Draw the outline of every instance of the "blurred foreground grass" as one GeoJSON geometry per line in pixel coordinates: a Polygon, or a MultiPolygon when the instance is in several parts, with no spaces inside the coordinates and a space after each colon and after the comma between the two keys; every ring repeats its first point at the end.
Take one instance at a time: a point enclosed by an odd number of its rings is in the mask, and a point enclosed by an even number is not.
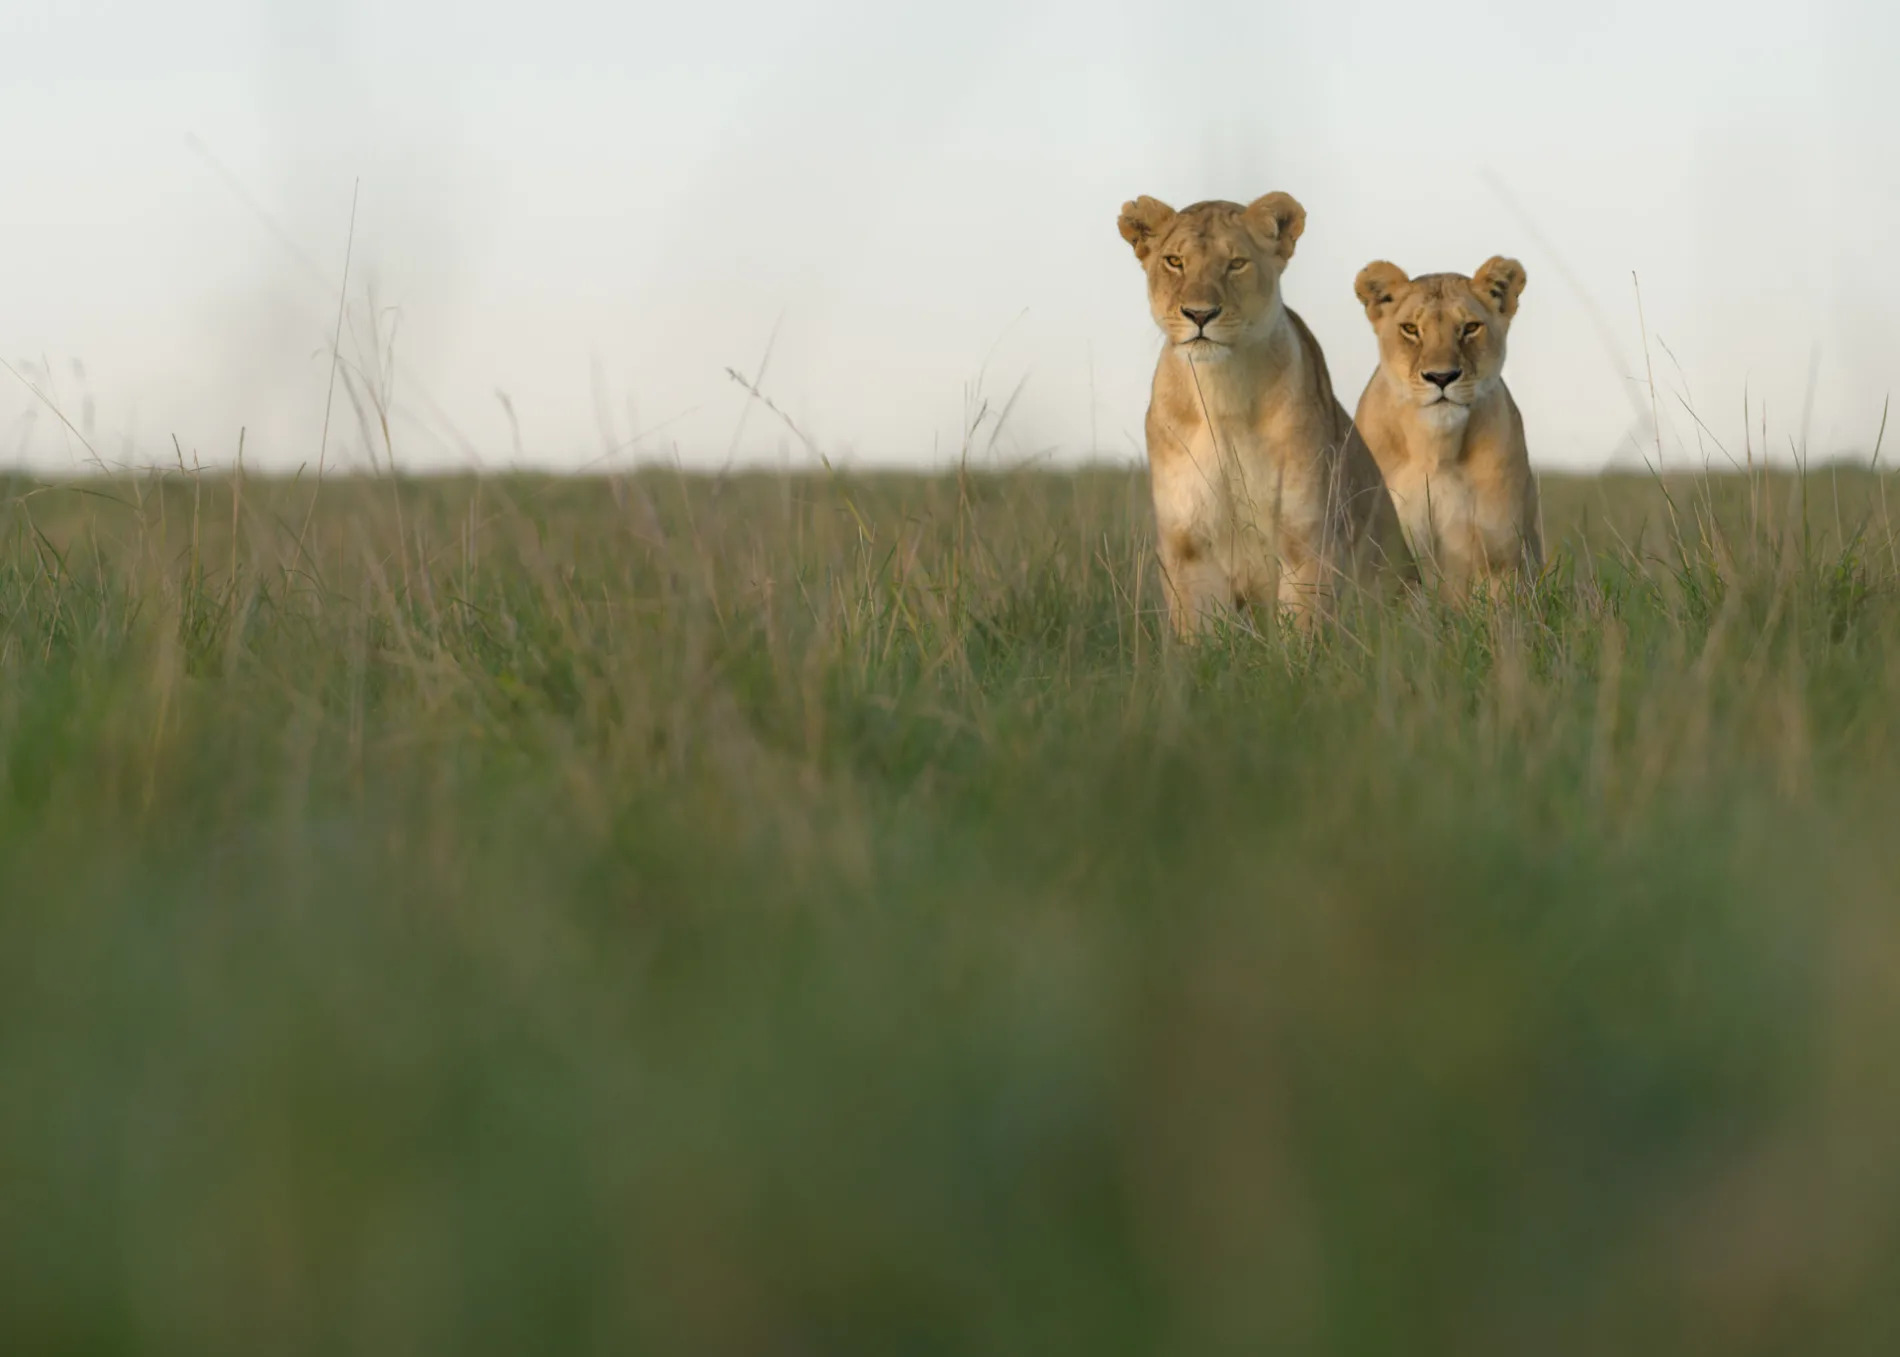
{"type": "Polygon", "coordinates": [[[1268,633],[1184,652],[1163,642],[1139,475],[344,482],[323,485],[165,477],[0,492],[0,1347],[16,1353],[1893,1353],[1900,1329],[1900,565],[1874,478],[1547,481],[1553,579],[1503,614],[1395,605],[1315,644],[1268,633]]]}

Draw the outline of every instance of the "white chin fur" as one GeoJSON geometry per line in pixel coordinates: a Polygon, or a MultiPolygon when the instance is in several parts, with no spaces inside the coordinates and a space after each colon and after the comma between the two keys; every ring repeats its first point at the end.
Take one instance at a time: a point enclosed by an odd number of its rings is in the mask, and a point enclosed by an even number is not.
{"type": "Polygon", "coordinates": [[[1428,425],[1447,430],[1461,426],[1468,420],[1470,413],[1469,407],[1446,400],[1440,400],[1421,407],[1421,416],[1428,425]]]}

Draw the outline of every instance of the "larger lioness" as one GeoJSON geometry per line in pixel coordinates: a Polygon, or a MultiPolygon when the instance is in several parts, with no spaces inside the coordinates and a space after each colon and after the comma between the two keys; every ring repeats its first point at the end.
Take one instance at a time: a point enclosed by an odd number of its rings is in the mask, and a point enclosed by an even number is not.
{"type": "Polygon", "coordinates": [[[1470,277],[1446,273],[1410,278],[1394,264],[1378,260],[1359,272],[1354,288],[1377,334],[1381,359],[1359,402],[1356,423],[1379,463],[1410,546],[1427,576],[1442,591],[1461,596],[1480,586],[1494,595],[1541,570],[1543,557],[1536,482],[1529,463],[1523,420],[1502,377],[1507,333],[1526,282],[1525,270],[1515,260],[1494,256],[1470,277]]]}
{"type": "Polygon", "coordinates": [[[1118,227],[1145,269],[1151,313],[1167,339],[1156,365],[1146,430],[1161,571],[1173,629],[1188,639],[1247,604],[1278,604],[1305,625],[1332,612],[1344,586],[1363,586],[1409,567],[1397,519],[1376,465],[1335,396],[1322,352],[1308,327],[1284,304],[1279,281],[1305,225],[1305,210],[1286,193],[1271,193],[1246,206],[1217,200],[1178,210],[1146,195],[1124,205],[1118,227]]]}

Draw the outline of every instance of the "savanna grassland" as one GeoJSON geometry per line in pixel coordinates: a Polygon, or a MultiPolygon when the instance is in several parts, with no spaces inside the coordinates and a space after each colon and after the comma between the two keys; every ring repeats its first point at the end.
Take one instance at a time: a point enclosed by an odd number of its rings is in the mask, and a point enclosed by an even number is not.
{"type": "Polygon", "coordinates": [[[1062,475],[270,481],[167,475],[0,489],[0,1345],[23,1353],[1334,1354],[1892,1354],[1900,1341],[1900,570],[1882,482],[1867,473],[1545,481],[1550,578],[1503,608],[1365,604],[1317,642],[1265,626],[1188,651],[1166,642],[1140,475],[1062,475]]]}

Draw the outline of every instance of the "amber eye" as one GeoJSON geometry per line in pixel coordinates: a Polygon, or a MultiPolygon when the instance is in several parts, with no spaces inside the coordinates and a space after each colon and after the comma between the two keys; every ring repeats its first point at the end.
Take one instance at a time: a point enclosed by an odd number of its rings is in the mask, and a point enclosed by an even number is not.
{"type": "Polygon", "coordinates": [[[1481,322],[1471,321],[1463,325],[1462,334],[1463,338],[1468,339],[1475,337],[1484,328],[1481,322]]]}
{"type": "Polygon", "coordinates": [[[1419,333],[1417,326],[1408,322],[1406,323],[1401,323],[1399,327],[1400,333],[1406,338],[1412,340],[1418,339],[1419,333]]]}
{"type": "Polygon", "coordinates": [[[1249,260],[1244,257],[1236,257],[1230,260],[1227,267],[1230,272],[1240,272],[1247,268],[1249,264],[1249,260]]]}
{"type": "Polygon", "coordinates": [[[1168,255],[1164,257],[1164,264],[1170,269],[1177,272],[1181,271],[1183,267],[1183,262],[1180,256],[1176,255],[1168,255]]]}

